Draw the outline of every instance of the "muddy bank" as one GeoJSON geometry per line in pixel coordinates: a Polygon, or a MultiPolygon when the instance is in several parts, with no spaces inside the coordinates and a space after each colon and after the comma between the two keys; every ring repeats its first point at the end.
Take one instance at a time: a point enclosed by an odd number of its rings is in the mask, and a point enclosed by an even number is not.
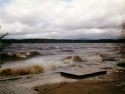
{"type": "Polygon", "coordinates": [[[124,91],[125,93],[125,88],[122,86],[117,86],[117,84],[112,82],[113,83],[98,82],[99,81],[95,82],[97,81],[85,83],[81,81],[80,81],[76,83],[64,83],[51,85],[47,85],[42,87],[40,87],[36,89],[34,89],[40,91],[40,93],[38,94],[125,94],[124,91]]]}
{"type": "Polygon", "coordinates": [[[65,82],[53,84],[44,85],[40,86],[34,87],[34,90],[39,91],[37,92],[41,92],[38,94],[125,94],[125,73],[124,69],[122,72],[117,72],[118,70],[116,71],[111,74],[103,76],[99,76],[98,78],[88,79],[79,80],[76,82],[65,82]]]}

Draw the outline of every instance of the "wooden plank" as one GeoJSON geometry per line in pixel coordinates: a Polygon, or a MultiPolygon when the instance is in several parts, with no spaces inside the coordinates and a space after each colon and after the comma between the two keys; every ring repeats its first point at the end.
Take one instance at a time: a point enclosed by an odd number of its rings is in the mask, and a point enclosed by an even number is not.
{"type": "Polygon", "coordinates": [[[0,90],[0,94],[5,94],[5,93],[0,90]]]}
{"type": "Polygon", "coordinates": [[[21,86],[15,86],[19,88],[20,88],[20,89],[25,91],[29,93],[25,93],[27,94],[37,94],[38,92],[34,90],[21,86]]]}
{"type": "Polygon", "coordinates": [[[15,94],[17,93],[13,92],[13,90],[8,88],[9,87],[2,87],[2,88],[6,93],[7,94],[15,94]]]}
{"type": "Polygon", "coordinates": [[[107,72],[105,70],[101,69],[87,68],[83,68],[85,69],[80,69],[76,70],[70,69],[60,71],[61,75],[72,78],[84,78],[96,76],[106,74],[107,72]]]}
{"type": "Polygon", "coordinates": [[[2,93],[0,94],[7,94],[6,91],[2,88],[0,88],[0,90],[2,93]]]}
{"type": "Polygon", "coordinates": [[[5,85],[0,85],[0,94],[38,94],[38,92],[34,90],[28,88],[18,85],[7,85],[3,84],[5,85]]]}
{"type": "Polygon", "coordinates": [[[12,92],[12,94],[14,93],[15,94],[27,94],[21,90],[20,90],[14,86],[8,86],[7,89],[8,90],[12,92]]]}

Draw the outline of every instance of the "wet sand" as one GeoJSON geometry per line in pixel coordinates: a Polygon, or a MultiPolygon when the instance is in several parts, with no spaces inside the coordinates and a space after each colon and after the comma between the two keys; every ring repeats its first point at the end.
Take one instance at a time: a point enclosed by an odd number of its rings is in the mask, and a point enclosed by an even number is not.
{"type": "Polygon", "coordinates": [[[41,92],[38,94],[125,94],[125,72],[123,73],[114,73],[109,75],[101,76],[97,78],[93,79],[83,79],[79,80],[76,82],[65,82],[53,84],[44,85],[35,87],[34,89],[39,92],[41,92]]]}
{"type": "Polygon", "coordinates": [[[80,81],[76,83],[65,83],[50,85],[46,85],[38,88],[39,93],[40,92],[39,94],[125,94],[125,88],[122,87],[124,86],[118,86],[114,85],[117,83],[98,82],[98,80],[96,83],[96,81],[85,83],[81,81],[80,81]]]}

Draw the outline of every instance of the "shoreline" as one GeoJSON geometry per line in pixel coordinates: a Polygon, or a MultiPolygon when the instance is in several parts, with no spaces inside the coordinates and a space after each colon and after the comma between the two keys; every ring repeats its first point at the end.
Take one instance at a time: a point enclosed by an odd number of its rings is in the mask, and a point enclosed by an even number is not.
{"type": "Polygon", "coordinates": [[[95,78],[93,77],[89,79],[83,79],[73,82],[64,82],[51,84],[47,84],[39,86],[34,87],[33,89],[41,93],[38,94],[124,94],[125,90],[125,71],[122,73],[114,73],[110,75],[108,75],[100,76],[99,78],[95,78]]]}

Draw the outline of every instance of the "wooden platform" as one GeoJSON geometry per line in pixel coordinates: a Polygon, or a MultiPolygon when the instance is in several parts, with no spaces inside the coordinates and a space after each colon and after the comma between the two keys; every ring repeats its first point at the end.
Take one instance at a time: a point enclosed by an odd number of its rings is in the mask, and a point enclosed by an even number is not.
{"type": "Polygon", "coordinates": [[[71,69],[65,70],[60,71],[61,75],[72,78],[82,78],[93,77],[94,76],[103,75],[107,73],[108,72],[102,69],[95,69],[91,68],[93,69],[89,68],[84,68],[86,69],[81,69],[75,70],[71,69]]]}
{"type": "Polygon", "coordinates": [[[2,84],[4,85],[0,84],[0,94],[38,94],[38,92],[28,88],[23,87],[23,86],[18,85],[14,85],[2,84]]]}

